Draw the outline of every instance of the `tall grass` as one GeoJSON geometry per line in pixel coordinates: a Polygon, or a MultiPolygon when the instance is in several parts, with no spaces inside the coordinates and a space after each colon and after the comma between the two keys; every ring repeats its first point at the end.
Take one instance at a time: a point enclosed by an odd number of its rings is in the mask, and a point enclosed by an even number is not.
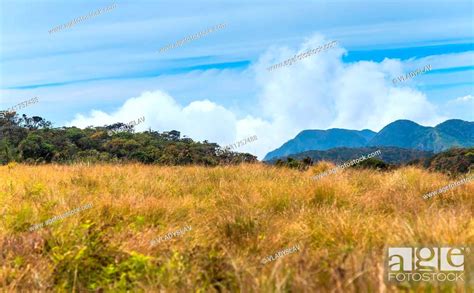
{"type": "MultiPolygon", "coordinates": [[[[474,184],[470,182],[428,200],[423,199],[422,195],[449,184],[450,179],[444,175],[415,168],[404,168],[389,172],[350,169],[316,180],[310,177],[333,166],[324,162],[304,172],[255,164],[229,167],[165,167],[137,165],[108,165],[38,166],[12,165],[0,167],[0,213],[3,219],[0,223],[0,286],[5,291],[34,291],[84,292],[99,290],[114,292],[134,291],[209,292],[221,291],[244,292],[358,292],[437,291],[431,284],[402,284],[397,287],[384,282],[384,252],[388,246],[465,246],[474,243],[474,184]],[[33,225],[90,203],[93,207],[32,232],[27,229],[33,225]],[[298,243],[301,250],[264,265],[260,261],[265,257],[298,243]],[[178,230],[186,224],[194,228],[189,232],[153,246],[149,242],[161,235],[178,230]]],[[[473,267],[466,266],[466,284],[440,284],[439,289],[444,292],[469,292],[473,287],[473,267]]]]}

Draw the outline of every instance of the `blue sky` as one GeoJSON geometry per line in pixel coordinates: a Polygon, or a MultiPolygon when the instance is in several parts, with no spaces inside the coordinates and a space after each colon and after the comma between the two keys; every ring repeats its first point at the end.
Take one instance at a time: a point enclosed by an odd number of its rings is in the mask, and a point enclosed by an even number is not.
{"type": "Polygon", "coordinates": [[[145,115],[147,121],[137,130],[152,128],[160,131],[176,129],[193,138],[228,144],[252,135],[259,136],[257,141],[242,148],[261,157],[305,129],[326,129],[332,127],[355,129],[369,128],[376,131],[395,119],[410,119],[425,125],[434,125],[446,119],[456,118],[474,121],[473,83],[473,45],[474,25],[472,1],[178,1],[48,1],[0,0],[0,108],[5,109],[37,95],[39,102],[24,110],[29,115],[39,115],[53,122],[55,126],[74,125],[81,127],[117,122],[128,122],[145,115]],[[269,73],[265,68],[289,58],[298,53],[334,40],[338,42],[337,48],[304,59],[296,64],[269,73]],[[162,53],[158,49],[204,30],[225,22],[226,27],[162,53]],[[116,8],[52,34],[48,30],[114,3],[116,8]],[[434,69],[402,84],[394,85],[392,79],[430,64],[434,69]]]}

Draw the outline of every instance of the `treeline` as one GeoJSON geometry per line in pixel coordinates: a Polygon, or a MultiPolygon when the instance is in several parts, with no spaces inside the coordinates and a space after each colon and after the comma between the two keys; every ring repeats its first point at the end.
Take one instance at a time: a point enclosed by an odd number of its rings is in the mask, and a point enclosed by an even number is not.
{"type": "Polygon", "coordinates": [[[72,127],[53,128],[51,123],[39,116],[27,117],[24,113],[21,117],[14,112],[8,112],[2,111],[0,115],[0,164],[6,164],[10,162],[37,163],[114,162],[139,162],[147,164],[178,165],[194,164],[212,166],[227,164],[235,164],[245,162],[256,162],[257,158],[253,155],[233,152],[225,150],[215,143],[193,141],[191,138],[181,137],[180,132],[175,130],[160,133],[150,130],[135,134],[133,125],[118,123],[101,127],[90,127],[83,129],[72,127]]]}
{"type": "MultiPolygon", "coordinates": [[[[286,167],[303,171],[307,170],[310,167],[316,163],[309,157],[307,157],[301,160],[295,159],[291,157],[287,157],[285,161],[280,159],[276,159],[275,166],[280,167],[286,167]]],[[[373,169],[381,171],[386,171],[396,169],[397,165],[387,163],[377,158],[369,158],[358,163],[351,166],[351,168],[368,169],[373,169]]],[[[337,166],[341,164],[336,163],[337,166]]]]}
{"type": "Polygon", "coordinates": [[[337,164],[354,159],[362,153],[366,154],[370,151],[377,149],[381,149],[381,156],[367,159],[351,167],[353,168],[374,169],[376,170],[387,171],[395,169],[399,167],[410,165],[425,168],[431,171],[441,172],[453,176],[474,172],[474,148],[455,148],[436,154],[429,152],[391,147],[376,147],[372,148],[338,148],[327,151],[310,151],[298,154],[294,157],[289,157],[268,161],[267,163],[280,167],[287,167],[305,171],[311,166],[320,161],[329,161],[337,164]],[[307,156],[312,154],[313,157],[307,156]]]}
{"type": "Polygon", "coordinates": [[[446,173],[446,174],[456,176],[454,175],[465,173],[474,173],[474,148],[472,147],[470,148],[454,148],[437,154],[432,157],[416,160],[409,164],[422,166],[426,168],[431,171],[436,171],[446,173]]]}
{"type": "MultiPolygon", "coordinates": [[[[342,147],[334,148],[327,150],[317,150],[307,151],[289,156],[293,159],[301,161],[308,157],[312,162],[325,161],[330,161],[338,164],[355,159],[378,150],[382,151],[378,157],[381,160],[390,164],[397,165],[407,163],[414,160],[424,158],[429,158],[433,156],[433,152],[417,150],[415,149],[407,149],[396,147],[378,146],[380,147],[356,147],[358,148],[342,147]]],[[[286,156],[281,158],[275,158],[267,162],[271,163],[276,163],[287,160],[286,156]]]]}

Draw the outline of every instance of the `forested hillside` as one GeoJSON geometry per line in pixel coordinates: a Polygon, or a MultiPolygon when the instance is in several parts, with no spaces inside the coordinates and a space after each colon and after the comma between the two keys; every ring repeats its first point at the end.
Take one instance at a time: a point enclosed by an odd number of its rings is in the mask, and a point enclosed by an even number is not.
{"type": "Polygon", "coordinates": [[[133,126],[121,123],[100,127],[90,127],[83,129],[72,127],[53,128],[50,122],[38,116],[29,117],[25,115],[19,116],[13,112],[0,112],[0,164],[5,164],[12,161],[30,163],[51,163],[96,162],[122,162],[126,161],[170,165],[180,165],[195,164],[212,166],[224,164],[234,164],[242,162],[253,162],[257,161],[256,157],[250,154],[231,152],[222,148],[217,143],[203,142],[198,142],[186,137],[182,137],[179,131],[174,130],[161,133],[157,131],[150,130],[140,133],[135,133],[133,126]]]}
{"type": "Polygon", "coordinates": [[[450,150],[437,154],[432,157],[423,159],[413,162],[415,164],[421,165],[424,167],[429,169],[430,171],[441,172],[451,175],[456,175],[460,173],[468,173],[474,171],[474,148],[455,148],[450,150]]]}

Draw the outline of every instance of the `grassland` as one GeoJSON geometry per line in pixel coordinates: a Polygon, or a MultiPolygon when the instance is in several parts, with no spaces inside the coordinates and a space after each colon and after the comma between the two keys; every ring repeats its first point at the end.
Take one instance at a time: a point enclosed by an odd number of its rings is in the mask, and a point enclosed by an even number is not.
{"type": "MultiPolygon", "coordinates": [[[[384,250],[390,246],[465,246],[474,243],[474,183],[470,182],[425,201],[421,196],[455,181],[444,175],[410,167],[384,172],[350,169],[314,181],[310,177],[331,168],[329,164],[321,163],[304,172],[256,164],[225,167],[166,167],[138,165],[78,165],[68,166],[52,165],[38,166],[12,165],[0,167],[0,287],[2,291],[121,292],[129,290],[135,292],[210,292],[221,291],[244,292],[352,292],[437,291],[434,285],[424,284],[387,285],[384,281],[384,250]],[[94,206],[32,232],[27,230],[32,226],[90,203],[94,206]],[[190,231],[153,246],[149,241],[187,226],[193,227],[190,231]],[[261,259],[299,244],[300,250],[263,265],[261,259]]],[[[440,285],[441,292],[473,292],[473,267],[466,266],[466,283],[440,285]]]]}

